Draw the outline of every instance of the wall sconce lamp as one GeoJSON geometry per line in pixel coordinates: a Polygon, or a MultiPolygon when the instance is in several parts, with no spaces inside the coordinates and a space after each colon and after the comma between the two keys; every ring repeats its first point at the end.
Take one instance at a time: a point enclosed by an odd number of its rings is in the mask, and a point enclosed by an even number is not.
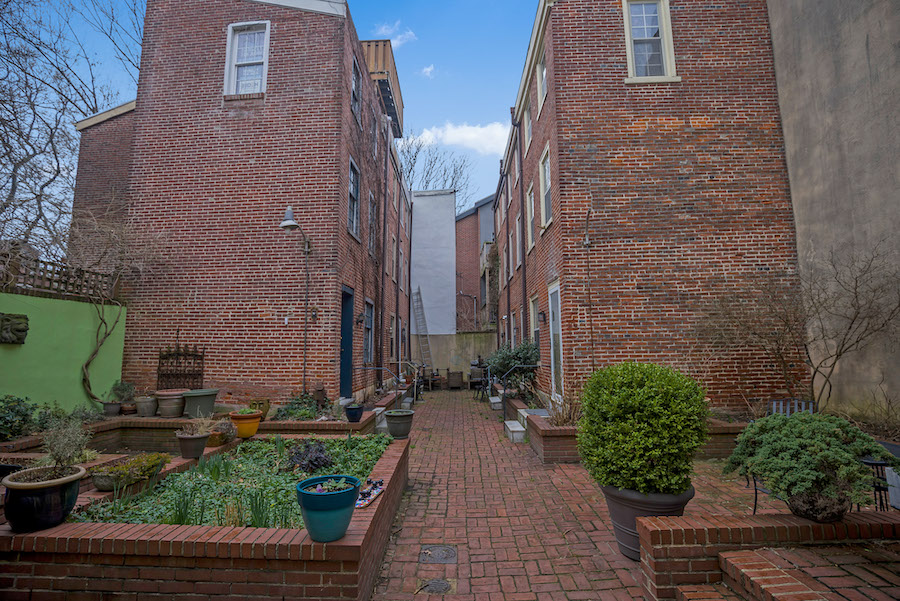
{"type": "Polygon", "coordinates": [[[361,325],[364,321],[365,318],[363,313],[358,314],[355,319],[355,324],[357,325],[361,325]]]}
{"type": "Polygon", "coordinates": [[[543,310],[538,313],[538,321],[541,323],[546,323],[546,314],[543,310]]]}

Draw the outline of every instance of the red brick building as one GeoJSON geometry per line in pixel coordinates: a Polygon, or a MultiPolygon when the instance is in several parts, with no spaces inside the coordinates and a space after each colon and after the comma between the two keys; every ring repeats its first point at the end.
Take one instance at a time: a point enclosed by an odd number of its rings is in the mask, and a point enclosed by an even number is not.
{"type": "Polygon", "coordinates": [[[489,294],[489,274],[482,269],[481,255],[485,245],[490,245],[494,240],[493,195],[476,202],[474,206],[456,216],[456,243],[457,299],[457,331],[461,332],[487,330],[492,324],[492,316],[488,308],[489,294]]]}
{"type": "Polygon", "coordinates": [[[541,349],[540,390],[553,395],[576,394],[592,370],[624,360],[650,361],[682,367],[702,379],[714,403],[742,404],[737,389],[741,372],[751,374],[751,381],[740,383],[765,398],[780,394],[781,380],[774,366],[750,350],[738,357],[714,357],[702,370],[693,355],[704,304],[760,273],[796,273],[795,233],[765,0],[724,0],[713,5],[693,0],[541,0],[512,117],[513,125],[495,207],[500,261],[500,342],[537,338],[541,349]]]}
{"type": "Polygon", "coordinates": [[[321,381],[330,398],[365,395],[382,379],[381,366],[395,372],[408,351],[410,206],[393,141],[402,132],[402,102],[395,72],[385,79],[384,66],[394,67],[389,42],[360,43],[345,2],[322,0],[179,0],[148,1],[141,68],[136,103],[81,122],[82,145],[75,211],[103,212],[107,188],[126,205],[128,219],[145,235],[161,242],[163,259],[152,273],[130,284],[123,377],[146,389],[155,387],[158,351],[177,340],[207,348],[205,386],[221,388],[235,399],[264,396],[280,400],[321,381]],[[303,234],[279,229],[287,205],[293,207],[296,220],[309,242],[309,296],[307,301],[303,234]],[[381,62],[370,80],[367,52],[381,62]]]}

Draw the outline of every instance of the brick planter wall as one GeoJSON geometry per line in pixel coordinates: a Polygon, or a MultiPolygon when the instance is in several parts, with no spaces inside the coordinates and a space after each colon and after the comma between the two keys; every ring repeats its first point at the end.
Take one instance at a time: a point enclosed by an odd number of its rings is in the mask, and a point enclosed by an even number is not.
{"type": "Polygon", "coordinates": [[[529,407],[524,402],[518,399],[513,399],[507,398],[505,405],[505,420],[518,420],[518,410],[526,409],[529,407]]]}
{"type": "Polygon", "coordinates": [[[386,490],[370,507],[356,510],[346,537],[328,545],[310,541],[306,530],[131,524],[65,524],[45,531],[24,535],[13,535],[7,526],[0,527],[0,598],[11,601],[30,599],[173,599],[188,594],[191,601],[238,599],[369,599],[397,508],[408,478],[408,440],[393,442],[372,470],[372,477],[385,480],[386,490]]]}
{"type": "Polygon", "coordinates": [[[868,540],[888,540],[900,537],[900,514],[894,512],[884,513],[866,511],[849,513],[843,521],[832,524],[820,524],[788,514],[784,515],[679,517],[661,517],[637,518],[641,547],[642,585],[646,600],[676,599],[676,586],[720,582],[723,577],[718,557],[721,552],[766,547],[781,547],[820,543],[853,542],[868,540]]]}
{"type": "Polygon", "coordinates": [[[580,457],[577,450],[576,439],[577,428],[573,426],[552,426],[544,417],[529,415],[527,419],[527,436],[531,447],[543,463],[580,463],[580,457]]]}
{"type": "Polygon", "coordinates": [[[729,457],[734,450],[736,445],[736,438],[748,424],[744,423],[730,423],[713,419],[709,419],[709,439],[705,445],[696,453],[696,459],[710,459],[725,458],[729,457]]]}

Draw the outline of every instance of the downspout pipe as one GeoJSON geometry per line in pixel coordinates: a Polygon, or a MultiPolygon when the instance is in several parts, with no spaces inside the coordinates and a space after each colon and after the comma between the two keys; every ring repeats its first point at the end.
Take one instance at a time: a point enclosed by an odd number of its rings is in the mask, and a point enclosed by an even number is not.
{"type": "MultiPolygon", "coordinates": [[[[386,244],[387,212],[390,181],[389,174],[389,167],[391,160],[391,142],[390,135],[392,118],[384,114],[382,125],[385,134],[384,161],[384,180],[382,204],[381,260],[378,265],[381,272],[380,277],[381,285],[379,289],[379,325],[378,366],[384,368],[384,344],[385,298],[384,287],[385,289],[386,244]]],[[[377,378],[379,386],[383,384],[383,372],[380,368],[377,373],[377,378]]]]}
{"type": "Polygon", "coordinates": [[[517,120],[513,115],[512,123],[512,127],[515,128],[517,139],[517,148],[518,162],[520,174],[518,183],[520,200],[520,212],[523,230],[518,232],[520,243],[520,249],[522,260],[522,297],[521,330],[523,334],[520,339],[524,340],[525,324],[531,324],[528,318],[530,309],[527,297],[527,246],[525,229],[529,225],[525,222],[527,215],[525,208],[524,179],[524,162],[521,131],[521,120],[517,120]]]}

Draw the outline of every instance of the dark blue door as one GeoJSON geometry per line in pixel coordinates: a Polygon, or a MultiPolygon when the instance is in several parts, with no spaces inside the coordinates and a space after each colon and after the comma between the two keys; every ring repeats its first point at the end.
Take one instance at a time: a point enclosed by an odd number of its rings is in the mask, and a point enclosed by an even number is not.
{"type": "Polygon", "coordinates": [[[353,337],[354,315],[354,294],[345,289],[342,293],[341,334],[340,367],[340,395],[343,399],[352,397],[353,391],[353,337]]]}

